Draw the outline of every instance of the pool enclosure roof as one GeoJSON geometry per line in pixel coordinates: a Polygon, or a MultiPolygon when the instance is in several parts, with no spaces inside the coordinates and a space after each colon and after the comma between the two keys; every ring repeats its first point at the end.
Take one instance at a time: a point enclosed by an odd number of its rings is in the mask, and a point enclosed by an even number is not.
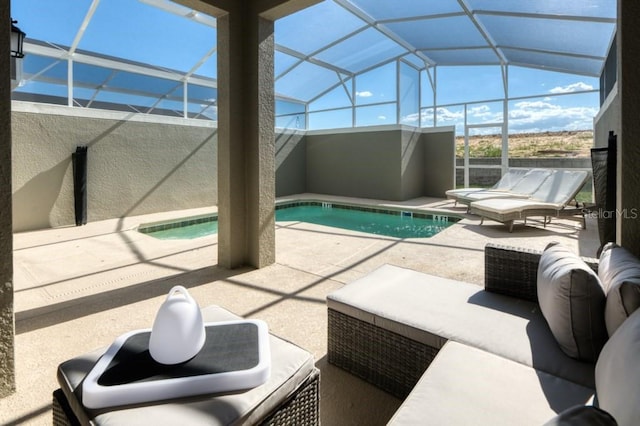
{"type": "MultiPolygon", "coordinates": [[[[616,0],[393,0],[326,0],[275,22],[275,91],[278,98],[308,103],[345,83],[354,76],[390,62],[400,60],[418,70],[431,71],[443,66],[494,65],[504,67],[511,65],[596,77],[600,75],[616,26],[616,0]]],[[[172,103],[188,105],[190,116],[207,115],[207,109],[216,105],[216,18],[166,0],[12,0],[12,14],[26,34],[23,83],[37,87],[21,97],[67,98],[70,105],[90,106],[116,97],[130,96],[130,104],[143,105],[149,109],[172,109],[172,103]]]]}

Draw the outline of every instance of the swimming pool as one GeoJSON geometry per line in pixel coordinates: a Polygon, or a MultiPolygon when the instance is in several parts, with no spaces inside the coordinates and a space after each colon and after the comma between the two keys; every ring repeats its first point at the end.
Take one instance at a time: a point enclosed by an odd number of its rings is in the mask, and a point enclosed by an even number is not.
{"type": "MultiPolygon", "coordinates": [[[[428,238],[440,232],[458,221],[458,217],[424,212],[381,209],[367,206],[345,205],[332,203],[311,201],[304,201],[276,205],[276,222],[303,222],[362,232],[399,238],[428,238]]],[[[191,239],[217,233],[218,225],[216,215],[208,215],[157,224],[140,225],[138,231],[160,239],[191,239]]]]}

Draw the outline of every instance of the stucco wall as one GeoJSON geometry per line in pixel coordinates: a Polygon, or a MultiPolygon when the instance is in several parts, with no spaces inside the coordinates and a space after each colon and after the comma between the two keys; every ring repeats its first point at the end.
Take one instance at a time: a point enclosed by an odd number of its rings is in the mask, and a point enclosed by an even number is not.
{"type": "Polygon", "coordinates": [[[620,135],[621,116],[620,105],[620,100],[618,94],[618,86],[616,84],[603,104],[600,110],[594,120],[594,143],[596,147],[606,147],[608,142],[608,137],[609,131],[614,131],[615,135],[620,135]]]}
{"type": "Polygon", "coordinates": [[[307,155],[307,191],[315,193],[389,200],[406,200],[420,196],[434,194],[444,195],[444,190],[453,187],[454,145],[454,129],[424,130],[401,126],[381,126],[365,128],[310,132],[306,135],[307,155]]]}
{"type": "MultiPolygon", "coordinates": [[[[13,101],[12,124],[13,231],[17,232],[61,226],[75,225],[72,154],[80,144],[88,147],[87,216],[89,222],[149,213],[217,205],[218,200],[217,155],[217,136],[214,122],[72,108],[13,101]]],[[[445,190],[453,187],[453,129],[418,129],[402,126],[384,126],[359,129],[345,129],[327,132],[308,132],[280,130],[276,133],[276,197],[306,192],[392,200],[404,200],[426,195],[443,196],[445,190]]]]}
{"type": "Polygon", "coordinates": [[[422,138],[424,141],[425,150],[424,157],[424,195],[434,197],[445,197],[445,191],[455,187],[455,128],[451,127],[446,129],[430,129],[423,134],[422,138]]]}
{"type": "MultiPolygon", "coordinates": [[[[0,61],[0,75],[5,76],[5,83],[0,84],[0,398],[7,396],[15,390],[15,368],[14,309],[13,260],[12,256],[13,250],[12,223],[11,207],[12,203],[10,162],[11,156],[11,111],[9,77],[10,73],[9,50],[9,33],[8,29],[0,33],[0,56],[5,59],[0,61]]],[[[10,2],[1,2],[0,7],[0,18],[7,24],[10,18],[10,2]]]]}
{"type": "Polygon", "coordinates": [[[640,101],[638,97],[640,90],[640,80],[637,75],[640,64],[640,28],[637,21],[640,14],[640,1],[618,0],[617,44],[618,76],[617,80],[620,112],[620,130],[618,134],[617,179],[617,207],[618,211],[617,230],[617,242],[632,252],[635,256],[640,256],[640,221],[637,217],[640,206],[640,173],[638,173],[638,165],[640,161],[640,101]]]}
{"type": "Polygon", "coordinates": [[[79,145],[88,145],[87,211],[88,221],[93,221],[163,211],[214,205],[217,201],[216,170],[216,128],[209,122],[149,116],[131,115],[116,112],[81,110],[63,107],[14,102],[12,107],[13,223],[14,232],[75,224],[72,163],[71,155],[79,145]]]}
{"type": "Polygon", "coordinates": [[[289,130],[282,129],[276,132],[275,148],[276,150],[276,196],[279,197],[307,192],[306,185],[306,139],[303,131],[289,130]]]}
{"type": "Polygon", "coordinates": [[[386,130],[372,127],[364,129],[347,129],[330,133],[309,132],[306,137],[307,151],[307,190],[314,193],[394,200],[401,199],[400,172],[400,150],[401,139],[399,130],[386,130]]]}
{"type": "Polygon", "coordinates": [[[415,131],[401,131],[400,136],[400,199],[404,200],[418,197],[424,195],[424,188],[425,184],[424,175],[424,140],[420,139],[422,135],[419,129],[415,129],[415,131]]]}

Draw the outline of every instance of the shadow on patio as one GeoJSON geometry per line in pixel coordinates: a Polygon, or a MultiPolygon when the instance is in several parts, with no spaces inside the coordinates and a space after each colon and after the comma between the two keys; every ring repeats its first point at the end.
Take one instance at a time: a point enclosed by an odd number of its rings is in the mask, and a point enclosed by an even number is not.
{"type": "MultiPolygon", "coordinates": [[[[138,328],[149,328],[168,290],[178,284],[187,287],[200,306],[219,305],[241,316],[265,320],[274,333],[312,352],[321,371],[321,419],[325,425],[385,424],[402,401],[327,363],[327,312],[325,300],[327,294],[387,263],[393,264],[440,276],[482,284],[484,273],[484,246],[489,240],[508,245],[542,249],[551,241],[561,241],[584,256],[594,256],[598,245],[596,223],[588,222],[586,231],[578,228],[574,222],[554,222],[545,229],[539,226],[518,227],[510,234],[501,223],[480,225],[476,217],[468,216],[460,222],[430,239],[399,239],[375,236],[302,223],[278,223],[276,233],[277,264],[258,270],[245,269],[230,271],[216,267],[217,252],[215,235],[192,240],[162,241],[138,233],[128,225],[114,227],[112,222],[93,223],[81,228],[65,228],[15,235],[14,272],[15,280],[17,393],[0,401],[0,424],[51,424],[50,395],[56,387],[56,368],[60,362],[91,350],[108,345],[119,335],[138,328]]],[[[408,205],[424,208],[445,207],[450,210],[451,205],[441,200],[420,199],[408,201],[408,205]]],[[[130,221],[141,223],[149,220],[140,216],[130,221]]]]}

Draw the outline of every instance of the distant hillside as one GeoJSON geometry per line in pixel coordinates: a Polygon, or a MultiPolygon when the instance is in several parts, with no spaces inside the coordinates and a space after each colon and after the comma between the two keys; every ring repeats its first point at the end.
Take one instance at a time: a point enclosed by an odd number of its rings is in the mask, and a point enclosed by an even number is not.
{"type": "MultiPolygon", "coordinates": [[[[509,157],[515,158],[520,157],[590,157],[590,150],[593,146],[593,131],[571,131],[515,134],[509,136],[509,157]]],[[[471,157],[501,157],[502,139],[500,135],[486,135],[484,136],[472,136],[469,141],[471,157]]],[[[456,137],[456,156],[462,158],[464,146],[464,137],[456,137]]]]}

